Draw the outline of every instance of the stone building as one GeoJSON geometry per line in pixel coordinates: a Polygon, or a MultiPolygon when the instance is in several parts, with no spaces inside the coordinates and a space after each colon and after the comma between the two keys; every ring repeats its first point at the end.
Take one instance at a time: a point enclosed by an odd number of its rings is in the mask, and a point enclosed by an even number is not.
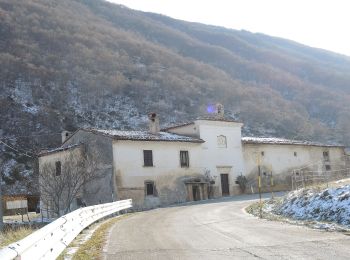
{"type": "MultiPolygon", "coordinates": [[[[323,152],[328,151],[331,159],[335,161],[341,159],[344,148],[340,146],[315,145],[310,143],[299,144],[295,143],[285,144],[268,143],[262,139],[246,138],[242,139],[241,134],[242,123],[224,118],[222,105],[218,105],[215,113],[210,116],[199,118],[195,121],[166,128],[160,130],[158,114],[153,113],[149,114],[149,131],[129,131],[90,129],[80,129],[72,133],[64,132],[62,135],[63,145],[57,149],[40,152],[39,157],[39,169],[42,175],[45,164],[55,164],[66,159],[68,154],[80,151],[79,156],[86,154],[99,155],[93,157],[101,177],[85,186],[80,195],[85,204],[89,205],[123,199],[132,198],[136,209],[145,209],[187,201],[198,200],[238,194],[242,191],[236,181],[239,175],[256,175],[257,155],[264,153],[262,164],[277,174],[285,174],[294,168],[322,159],[323,152]]],[[[71,209],[78,207],[76,202],[71,209]]]]}

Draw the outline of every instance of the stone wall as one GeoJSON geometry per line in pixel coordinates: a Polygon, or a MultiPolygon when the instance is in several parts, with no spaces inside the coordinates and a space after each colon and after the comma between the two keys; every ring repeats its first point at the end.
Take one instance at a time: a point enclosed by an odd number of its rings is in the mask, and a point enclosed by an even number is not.
{"type": "Polygon", "coordinates": [[[97,175],[102,176],[95,180],[84,187],[83,199],[87,205],[95,205],[95,204],[111,202],[117,199],[117,193],[114,180],[113,161],[112,139],[104,136],[91,133],[83,130],[80,130],[67,140],[66,144],[73,143],[83,143],[85,148],[85,153],[88,159],[94,161],[97,165],[98,172],[97,175]]]}

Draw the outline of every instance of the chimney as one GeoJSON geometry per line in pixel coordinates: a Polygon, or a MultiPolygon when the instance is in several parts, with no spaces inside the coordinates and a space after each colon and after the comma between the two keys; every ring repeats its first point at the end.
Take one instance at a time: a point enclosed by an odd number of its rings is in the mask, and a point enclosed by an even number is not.
{"type": "Polygon", "coordinates": [[[159,118],[157,114],[153,112],[148,114],[149,122],[149,132],[153,134],[158,134],[158,133],[160,130],[159,122],[159,118]]]}
{"type": "Polygon", "coordinates": [[[224,118],[224,106],[222,104],[218,103],[216,105],[216,117],[222,119],[224,118]]]}
{"type": "Polygon", "coordinates": [[[62,139],[62,143],[63,143],[67,140],[71,133],[71,132],[66,131],[62,131],[61,135],[62,139]]]}

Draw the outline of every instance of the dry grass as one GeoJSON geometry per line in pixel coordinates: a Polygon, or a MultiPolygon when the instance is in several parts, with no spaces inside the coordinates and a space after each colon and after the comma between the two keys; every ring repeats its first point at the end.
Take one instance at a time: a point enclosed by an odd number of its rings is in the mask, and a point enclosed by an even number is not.
{"type": "MultiPolygon", "coordinates": [[[[345,179],[333,180],[328,181],[330,182],[322,181],[321,181],[317,183],[313,183],[307,184],[305,185],[305,189],[312,189],[316,191],[320,191],[329,188],[338,188],[350,184],[350,178],[343,178],[345,179]]],[[[299,189],[303,188],[300,185],[299,189]]]]}
{"type": "Polygon", "coordinates": [[[245,207],[245,211],[255,216],[270,220],[280,220],[283,218],[279,215],[276,215],[272,213],[265,209],[271,204],[280,203],[280,198],[276,198],[278,199],[270,200],[263,200],[260,205],[260,203],[261,202],[255,202],[247,207],[246,209],[245,207]],[[260,213],[260,207],[261,205],[261,216],[260,213]]]}
{"type": "Polygon", "coordinates": [[[74,255],[72,259],[75,260],[96,259],[102,259],[102,251],[107,239],[107,231],[118,221],[123,218],[127,216],[127,214],[122,216],[108,220],[104,223],[95,231],[90,239],[82,245],[80,247],[76,253],[74,255]]]}
{"type": "MultiPolygon", "coordinates": [[[[40,213],[30,212],[28,214],[28,216],[25,213],[23,216],[23,218],[24,222],[28,222],[28,217],[29,215],[29,219],[32,221],[34,219],[40,218],[40,213]]],[[[3,217],[4,221],[13,221],[22,222],[22,217],[19,213],[18,215],[14,215],[6,216],[3,217]]]]}
{"type": "Polygon", "coordinates": [[[9,229],[5,231],[0,233],[0,247],[3,247],[8,245],[21,239],[22,239],[30,234],[36,230],[30,227],[18,227],[20,228],[13,229],[9,229]]]}

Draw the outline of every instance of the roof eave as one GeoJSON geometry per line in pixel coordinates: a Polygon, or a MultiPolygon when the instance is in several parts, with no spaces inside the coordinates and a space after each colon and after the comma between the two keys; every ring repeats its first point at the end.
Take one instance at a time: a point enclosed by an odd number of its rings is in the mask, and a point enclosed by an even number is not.
{"type": "Polygon", "coordinates": [[[308,146],[325,147],[332,147],[341,148],[345,148],[345,146],[341,145],[336,145],[320,144],[316,144],[298,143],[281,143],[275,142],[277,143],[269,142],[265,142],[247,141],[243,141],[242,139],[242,143],[247,144],[257,144],[274,145],[297,145],[308,146]]]}
{"type": "Polygon", "coordinates": [[[54,150],[50,151],[43,151],[38,153],[37,156],[38,157],[40,157],[56,153],[65,151],[78,148],[82,146],[83,144],[84,143],[80,143],[69,147],[59,147],[54,150]]]}

